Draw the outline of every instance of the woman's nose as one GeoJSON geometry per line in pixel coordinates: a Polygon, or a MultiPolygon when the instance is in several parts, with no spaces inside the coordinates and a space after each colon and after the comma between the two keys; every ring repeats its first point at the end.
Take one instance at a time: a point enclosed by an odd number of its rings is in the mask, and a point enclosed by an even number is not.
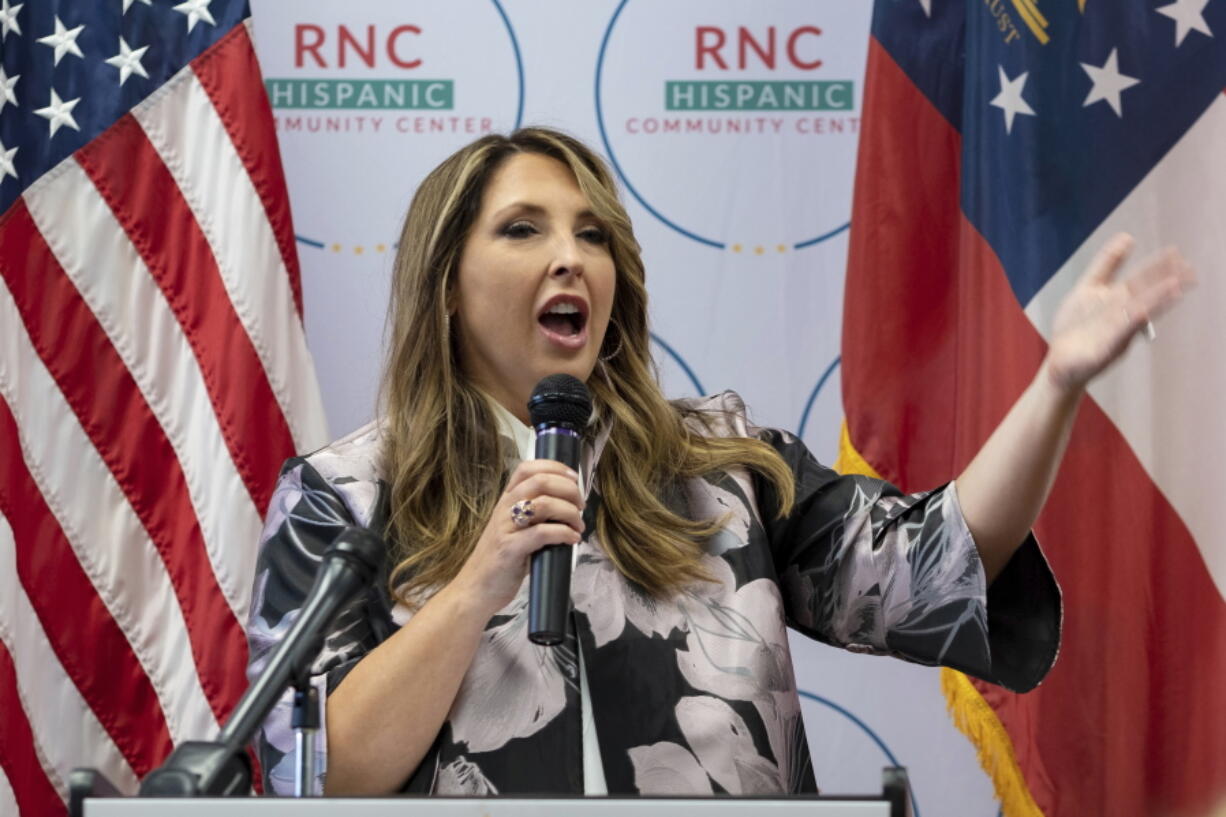
{"type": "Polygon", "coordinates": [[[570,236],[564,236],[559,238],[555,246],[554,256],[549,273],[551,277],[563,277],[569,275],[577,277],[582,276],[584,269],[582,256],[577,238],[570,236]]]}

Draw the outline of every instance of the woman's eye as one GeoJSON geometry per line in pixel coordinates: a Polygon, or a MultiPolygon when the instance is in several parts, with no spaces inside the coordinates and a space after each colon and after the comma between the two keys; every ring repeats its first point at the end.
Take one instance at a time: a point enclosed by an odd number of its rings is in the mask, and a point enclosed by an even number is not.
{"type": "Polygon", "coordinates": [[[531,222],[514,222],[506,226],[503,230],[504,235],[514,238],[522,238],[530,236],[536,233],[536,228],[531,222]]]}
{"type": "Polygon", "coordinates": [[[605,244],[609,241],[606,232],[601,228],[591,227],[582,230],[579,234],[582,239],[591,243],[598,244],[605,244]]]}

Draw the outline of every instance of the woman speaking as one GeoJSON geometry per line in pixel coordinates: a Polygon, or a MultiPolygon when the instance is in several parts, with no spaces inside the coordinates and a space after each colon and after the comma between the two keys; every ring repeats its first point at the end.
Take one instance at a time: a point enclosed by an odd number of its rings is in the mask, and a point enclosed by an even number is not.
{"type": "MultiPolygon", "coordinates": [[[[1060,308],[1045,361],[1019,400],[958,479],[925,493],[904,495],[886,482],[832,472],[786,432],[753,426],[737,394],[668,402],[659,390],[650,356],[644,269],[631,226],[606,165],[589,149],[564,133],[535,128],[481,138],[449,157],[423,181],[408,211],[395,264],[388,353],[377,420],[322,450],[286,463],[270,506],[258,565],[249,631],[253,677],[301,607],[321,553],[344,525],[369,526],[388,541],[385,575],[370,593],[340,616],[312,670],[324,707],[316,789],[331,795],[411,791],[450,794],[516,793],[775,794],[816,790],[785,631],[787,626],[832,645],[952,667],[1017,691],[1033,688],[1050,669],[1059,646],[1060,591],[1030,530],[1050,488],[1084,389],[1193,278],[1175,253],[1162,254],[1122,282],[1115,278],[1131,246],[1126,235],[1109,241],[1060,308]],[[535,460],[526,404],[537,381],[559,372],[586,382],[594,408],[576,472],[555,461],[535,460]],[[527,638],[528,561],[535,550],[554,544],[573,545],[570,627],[560,646],[538,647],[527,638]]],[[[295,765],[288,698],[266,721],[257,743],[267,791],[289,792],[295,765]]]]}

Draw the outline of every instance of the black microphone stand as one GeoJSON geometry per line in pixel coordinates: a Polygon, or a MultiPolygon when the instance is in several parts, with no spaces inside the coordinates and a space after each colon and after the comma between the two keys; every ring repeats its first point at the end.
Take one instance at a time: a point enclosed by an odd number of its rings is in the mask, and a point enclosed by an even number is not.
{"type": "MultiPolygon", "coordinates": [[[[246,691],[214,741],[186,741],[177,746],[163,764],[140,783],[141,797],[197,797],[242,796],[251,789],[252,766],[245,748],[289,685],[296,688],[292,723],[296,733],[299,766],[296,771],[295,796],[309,796],[314,778],[314,739],[320,724],[319,696],[309,680],[309,668],[322,647],[328,625],[346,601],[371,582],[384,555],[384,544],[372,532],[358,528],[345,528],[325,553],[313,587],[291,628],[270,655],[266,669],[246,691]]],[[[69,817],[82,817],[85,797],[118,797],[114,785],[95,769],[75,769],[70,776],[69,817]]]]}

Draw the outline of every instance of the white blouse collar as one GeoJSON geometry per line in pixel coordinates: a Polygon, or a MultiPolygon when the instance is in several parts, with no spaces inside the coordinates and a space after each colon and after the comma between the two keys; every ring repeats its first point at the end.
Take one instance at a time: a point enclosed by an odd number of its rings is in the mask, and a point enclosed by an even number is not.
{"type": "MultiPolygon", "coordinates": [[[[500,403],[487,394],[486,397],[493,411],[499,434],[512,442],[519,461],[535,460],[535,448],[536,434],[535,430],[521,421],[500,403]]],[[[581,491],[586,495],[591,472],[608,436],[608,429],[600,424],[600,412],[594,407],[588,426],[589,434],[583,445],[582,461],[579,470],[581,491]]]]}
{"type": "Polygon", "coordinates": [[[521,462],[535,458],[535,433],[533,429],[521,421],[498,401],[486,395],[487,399],[493,410],[499,433],[512,441],[521,462]]]}

